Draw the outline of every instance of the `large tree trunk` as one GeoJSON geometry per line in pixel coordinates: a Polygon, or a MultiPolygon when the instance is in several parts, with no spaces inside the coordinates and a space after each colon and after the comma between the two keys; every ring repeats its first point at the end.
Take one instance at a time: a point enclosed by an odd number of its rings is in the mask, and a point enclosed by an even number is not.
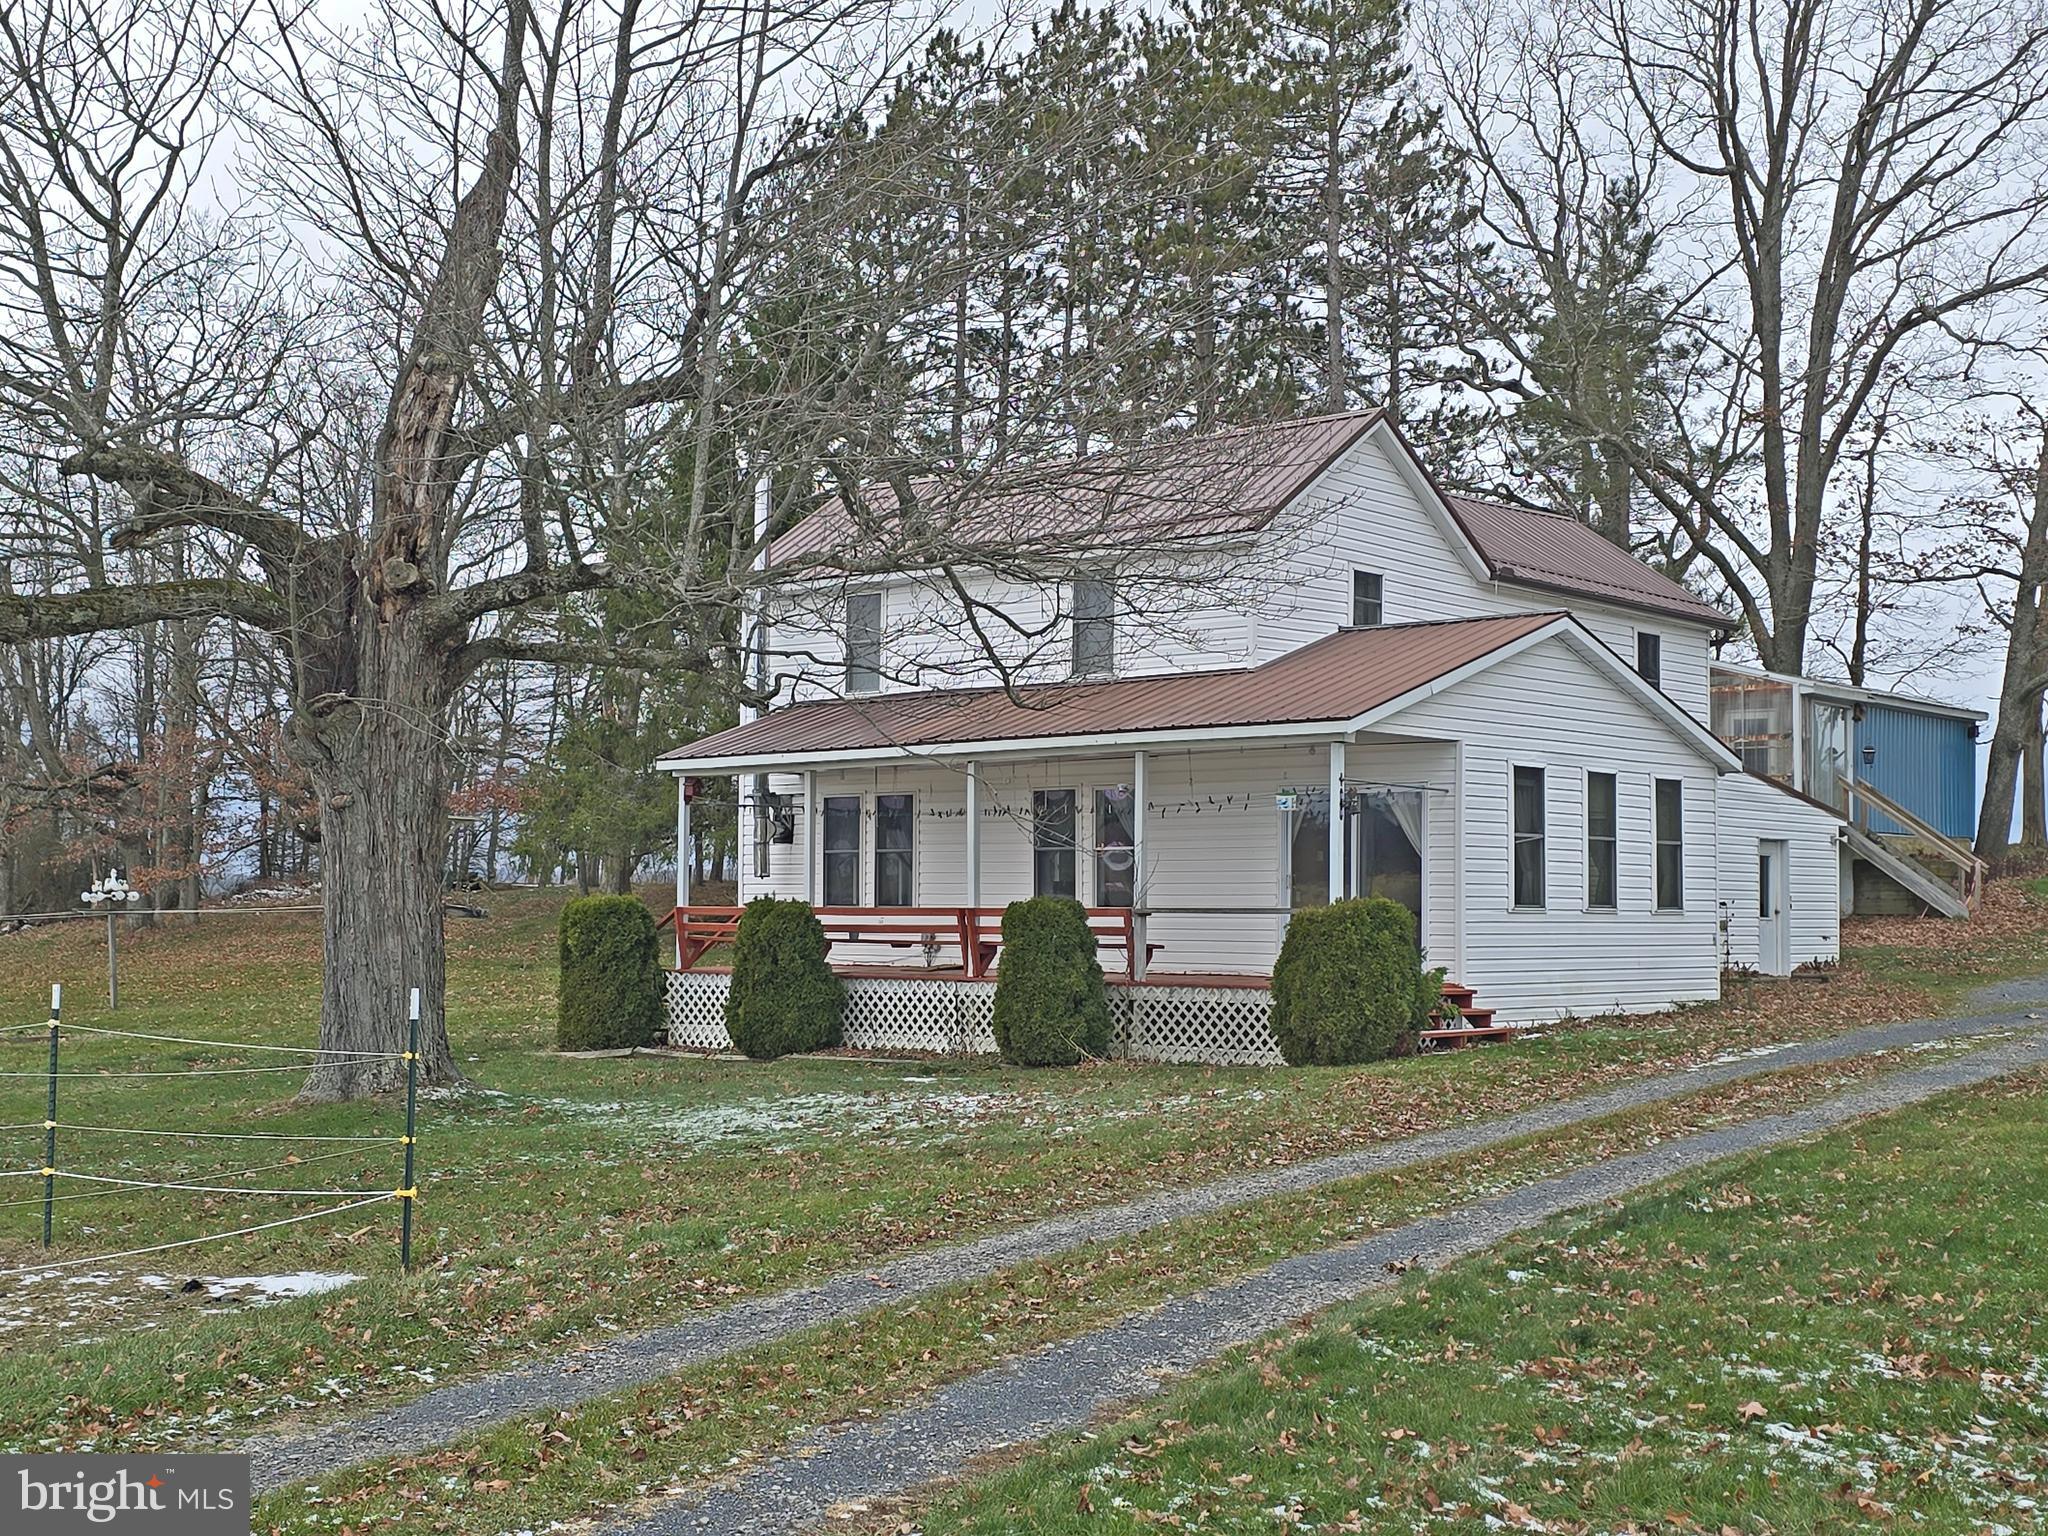
{"type": "MultiPolygon", "coordinates": [[[[2022,549],[1995,728],[1987,759],[1986,779],[1975,843],[1976,854],[1993,866],[2009,853],[2015,796],[2024,762],[2039,749],[2043,692],[2039,682],[2048,666],[2048,644],[2043,641],[2042,584],[2048,580],[2048,441],[2044,444],[2037,468],[2031,516],[2022,549]]],[[[2043,812],[2038,803],[2031,808],[2036,826],[2043,812]]],[[[2043,794],[2037,778],[2032,791],[2037,803],[2043,794]]]]}
{"type": "Polygon", "coordinates": [[[405,1082],[409,992],[421,993],[421,1080],[443,1084],[461,1078],[448,1043],[442,1005],[445,974],[442,874],[447,842],[447,764],[443,731],[448,690],[445,656],[418,628],[419,610],[408,606],[386,620],[364,613],[357,628],[357,683],[349,697],[327,705],[315,698],[293,720],[293,745],[319,796],[323,905],[322,1047],[328,1052],[309,1075],[302,1095],[314,1100],[343,1099],[394,1089],[405,1082]]]}

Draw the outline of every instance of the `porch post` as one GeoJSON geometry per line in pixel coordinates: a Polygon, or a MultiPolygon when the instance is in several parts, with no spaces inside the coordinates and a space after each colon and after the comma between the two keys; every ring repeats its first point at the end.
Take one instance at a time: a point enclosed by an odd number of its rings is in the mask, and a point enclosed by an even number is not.
{"type": "Polygon", "coordinates": [[[981,767],[980,761],[969,761],[966,766],[966,906],[979,907],[981,903],[981,767]]]}
{"type": "MultiPolygon", "coordinates": [[[[691,851],[690,810],[686,775],[677,774],[676,779],[678,800],[677,807],[677,840],[678,846],[675,887],[675,902],[678,912],[689,905],[691,885],[691,851]]],[[[683,925],[678,914],[675,936],[678,969],[683,965],[683,925]]]]}
{"type": "Polygon", "coordinates": [[[1342,739],[1331,742],[1329,751],[1328,824],[1328,898],[1333,904],[1345,897],[1345,847],[1344,784],[1346,764],[1346,744],[1342,739]]]}
{"type": "Polygon", "coordinates": [[[1148,755],[1142,750],[1133,754],[1132,855],[1133,859],[1130,973],[1134,980],[1142,980],[1146,972],[1148,955],[1146,907],[1149,899],[1146,887],[1148,875],[1146,812],[1148,793],[1148,755]]]}
{"type": "Polygon", "coordinates": [[[802,826],[798,844],[802,852],[803,866],[802,888],[804,901],[810,905],[816,905],[817,859],[815,855],[817,817],[817,771],[809,768],[803,775],[802,826]]]}

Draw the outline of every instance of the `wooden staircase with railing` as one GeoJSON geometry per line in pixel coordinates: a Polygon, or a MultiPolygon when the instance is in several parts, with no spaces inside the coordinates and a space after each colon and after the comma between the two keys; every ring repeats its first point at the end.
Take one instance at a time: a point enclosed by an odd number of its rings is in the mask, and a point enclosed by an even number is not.
{"type": "Polygon", "coordinates": [[[1442,1049],[1509,1039],[1515,1032],[1513,1027],[1495,1022],[1495,1009],[1477,1007],[1475,990],[1462,984],[1446,980],[1441,988],[1445,1002],[1456,1010],[1460,1022],[1446,1023],[1420,1031],[1419,1039],[1424,1049],[1442,1049]]]}

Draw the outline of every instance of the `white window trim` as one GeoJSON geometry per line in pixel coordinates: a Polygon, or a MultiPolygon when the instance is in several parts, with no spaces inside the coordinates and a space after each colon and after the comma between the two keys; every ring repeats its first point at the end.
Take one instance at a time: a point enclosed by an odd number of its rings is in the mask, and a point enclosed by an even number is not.
{"type": "Polygon", "coordinates": [[[1073,831],[1075,863],[1074,900],[1083,900],[1082,891],[1092,889],[1092,873],[1084,877],[1084,862],[1092,868],[1092,837],[1084,828],[1084,814],[1091,793],[1087,788],[1060,783],[1030,786],[1031,810],[1027,830],[1027,857],[1026,880],[1031,887],[1030,896],[1035,898],[1040,894],[1037,887],[1038,823],[1036,797],[1041,794],[1066,792],[1074,796],[1073,831]],[[1081,855],[1086,847],[1091,857],[1084,861],[1081,855]]]}
{"type": "Polygon", "coordinates": [[[1622,787],[1624,775],[1615,770],[1584,767],[1581,771],[1582,910],[1588,915],[1617,917],[1622,910],[1621,892],[1623,863],[1622,856],[1622,787]],[[1613,780],[1615,793],[1614,878],[1614,901],[1612,905],[1596,906],[1591,902],[1591,878],[1592,850],[1590,804],[1590,781],[1597,773],[1613,780]]]}
{"type": "Polygon", "coordinates": [[[820,822],[816,840],[818,863],[816,889],[819,895],[819,905],[830,905],[824,900],[826,847],[824,830],[825,804],[828,800],[852,799],[857,805],[855,858],[856,888],[853,905],[857,907],[874,906],[873,902],[862,898],[872,891],[872,874],[867,855],[867,846],[871,840],[867,835],[871,806],[868,796],[861,791],[829,793],[821,788],[816,798],[820,822]]]}
{"type": "Polygon", "coordinates": [[[918,808],[921,792],[915,789],[876,790],[872,792],[867,804],[873,811],[873,833],[862,840],[872,847],[867,888],[871,899],[865,905],[880,910],[899,910],[895,908],[884,908],[879,900],[879,800],[883,796],[903,795],[911,800],[910,816],[911,898],[907,905],[914,908],[920,905],[921,870],[922,866],[918,808]]]}
{"type": "Polygon", "coordinates": [[[1509,760],[1506,766],[1505,783],[1505,820],[1507,851],[1507,871],[1506,910],[1512,913],[1544,913],[1552,910],[1549,900],[1553,883],[1549,863],[1553,833],[1550,799],[1552,771],[1550,765],[1522,760],[1509,760]],[[1515,776],[1523,768],[1542,774],[1543,846],[1542,879],[1544,902],[1540,905],[1524,905],[1515,901],[1515,878],[1517,847],[1515,808],[1515,776]]]}
{"type": "Polygon", "coordinates": [[[1351,574],[1346,595],[1346,628],[1370,627],[1385,627],[1387,623],[1386,610],[1387,572],[1354,565],[1351,569],[1351,574]],[[1358,579],[1361,575],[1378,578],[1379,584],[1379,608],[1380,616],[1376,624],[1371,626],[1359,626],[1357,622],[1357,597],[1358,579]]]}
{"type": "Polygon", "coordinates": [[[1084,905],[1092,908],[1102,906],[1097,878],[1097,846],[1096,797],[1100,791],[1121,787],[1131,794],[1135,793],[1135,787],[1126,779],[1119,785],[1116,780],[1090,781],[1082,789],[1077,800],[1076,819],[1077,856],[1085,851],[1087,875],[1084,881],[1078,868],[1082,861],[1077,857],[1077,899],[1081,899],[1084,905]]]}
{"type": "Polygon", "coordinates": [[[854,697],[866,697],[883,692],[887,681],[886,646],[887,588],[884,584],[847,590],[841,616],[840,639],[842,651],[840,685],[844,694],[854,697]],[[853,666],[851,613],[854,600],[866,597],[876,598],[875,652],[874,679],[871,687],[855,689],[852,683],[853,666]]]}
{"type": "Polygon", "coordinates": [[[1650,878],[1649,887],[1650,915],[1662,918],[1681,918],[1688,915],[1688,890],[1687,825],[1690,819],[1687,812],[1685,785],[1687,781],[1681,776],[1651,774],[1650,779],[1650,878]],[[1679,905],[1668,907],[1662,904],[1658,873],[1658,857],[1662,843],[1658,821],[1658,785],[1667,782],[1677,785],[1679,808],[1679,905]]]}
{"type": "Polygon", "coordinates": [[[1665,653],[1663,647],[1665,631],[1639,626],[1632,630],[1635,646],[1635,654],[1627,659],[1629,667],[1641,677],[1640,665],[1641,659],[1641,639],[1646,635],[1656,639],[1658,654],[1658,676],[1656,680],[1642,679],[1659,691],[1663,691],[1665,653]]]}

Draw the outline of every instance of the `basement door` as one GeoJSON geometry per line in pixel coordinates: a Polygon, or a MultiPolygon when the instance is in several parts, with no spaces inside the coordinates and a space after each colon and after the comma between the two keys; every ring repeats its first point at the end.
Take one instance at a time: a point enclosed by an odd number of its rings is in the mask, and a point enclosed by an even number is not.
{"type": "Polygon", "coordinates": [[[1783,976],[1790,973],[1790,942],[1787,894],[1787,844],[1781,840],[1766,840],[1759,842],[1757,911],[1758,915],[1758,969],[1766,974],[1783,976]]]}

